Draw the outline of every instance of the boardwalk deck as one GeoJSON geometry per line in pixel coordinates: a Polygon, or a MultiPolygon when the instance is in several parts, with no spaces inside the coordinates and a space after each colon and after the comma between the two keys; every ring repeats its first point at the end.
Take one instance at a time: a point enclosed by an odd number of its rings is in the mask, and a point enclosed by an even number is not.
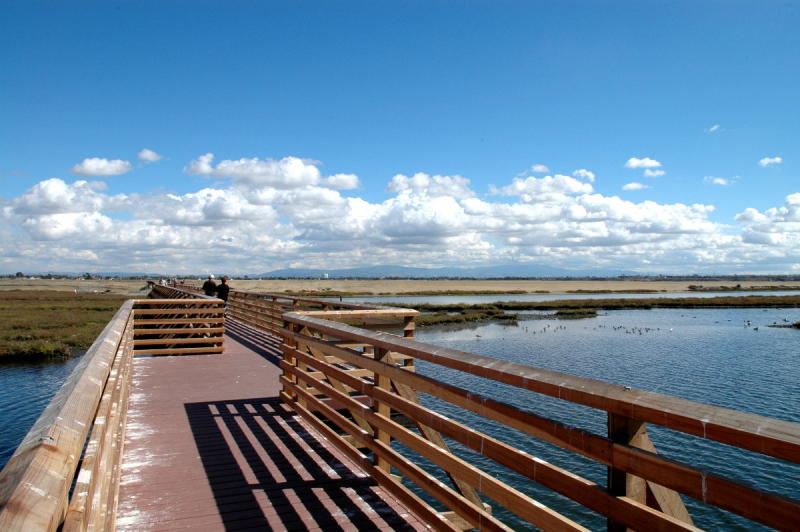
{"type": "Polygon", "coordinates": [[[233,321],[226,332],[224,354],[136,359],[122,470],[117,525],[118,530],[231,530],[235,529],[312,530],[425,530],[424,524],[390,497],[364,473],[279,402],[279,341],[233,321]]]}

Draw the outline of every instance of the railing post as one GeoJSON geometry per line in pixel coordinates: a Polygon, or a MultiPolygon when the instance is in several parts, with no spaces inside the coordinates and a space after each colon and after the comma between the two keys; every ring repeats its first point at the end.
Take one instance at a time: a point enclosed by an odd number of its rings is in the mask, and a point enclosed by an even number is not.
{"type": "MultiPolygon", "coordinates": [[[[391,382],[389,377],[377,372],[373,372],[373,377],[375,386],[387,392],[391,392],[391,382]]],[[[383,402],[373,399],[374,408],[378,415],[390,420],[391,408],[383,402]]],[[[374,351],[374,360],[391,363],[391,360],[386,349],[376,348],[374,351]]],[[[376,429],[375,438],[388,446],[391,440],[390,434],[381,429],[376,429]]],[[[390,464],[383,457],[376,457],[375,465],[386,472],[390,472],[390,464]]]]}
{"type": "MultiPolygon", "coordinates": [[[[286,346],[292,348],[297,348],[298,344],[292,337],[288,335],[284,337],[283,341],[286,346]]],[[[284,353],[284,361],[292,366],[297,367],[297,359],[287,352],[288,353],[284,353]]],[[[292,332],[296,332],[300,327],[287,321],[283,321],[283,329],[292,332]]],[[[282,385],[282,392],[291,397],[298,398],[296,394],[291,390],[282,385]]],[[[298,385],[298,380],[296,376],[290,373],[287,378],[296,385],[298,385]]],[[[302,406],[306,406],[305,401],[301,396],[299,400],[302,406]]]]}
{"type": "MultiPolygon", "coordinates": [[[[642,447],[646,437],[646,424],[642,421],[619,415],[609,413],[607,421],[608,437],[615,442],[624,445],[636,447],[642,447]]],[[[647,498],[647,487],[644,479],[634,476],[612,466],[607,467],[607,483],[608,491],[613,495],[619,497],[623,496],[644,504],[647,498]]],[[[607,527],[608,532],[625,532],[628,528],[608,518],[607,527]]]]}
{"type": "MultiPolygon", "coordinates": [[[[404,318],[403,337],[413,339],[415,334],[415,316],[405,316],[404,318]]],[[[403,361],[403,367],[410,371],[415,371],[415,360],[412,358],[408,358],[403,361]]]]}

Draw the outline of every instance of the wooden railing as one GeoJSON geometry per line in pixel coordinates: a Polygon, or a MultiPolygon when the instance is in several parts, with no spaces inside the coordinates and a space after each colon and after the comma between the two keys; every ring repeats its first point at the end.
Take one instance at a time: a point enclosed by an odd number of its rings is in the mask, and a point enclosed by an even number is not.
{"type": "Polygon", "coordinates": [[[218,299],[200,296],[184,290],[153,284],[150,294],[151,299],[135,301],[133,310],[134,320],[134,349],[136,355],[175,355],[223,353],[224,319],[224,302],[218,299]]]}
{"type": "Polygon", "coordinates": [[[132,315],[133,301],[126,301],[90,348],[14,453],[0,474],[0,530],[54,530],[64,522],[64,530],[85,529],[87,524],[96,524],[102,530],[114,511],[118,455],[121,445],[119,438],[126,413],[127,388],[132,356],[132,315]],[[91,433],[71,501],[67,497],[90,429],[91,433]]]}
{"type": "Polygon", "coordinates": [[[493,467],[480,469],[474,462],[456,455],[442,440],[441,434],[478,454],[607,517],[609,530],[689,530],[695,528],[677,492],[777,529],[796,529],[800,523],[800,503],[787,495],[769,493],[658,455],[645,429],[648,423],[796,463],[800,460],[800,424],[777,420],[421,343],[384,333],[376,333],[322,319],[319,313],[292,312],[284,315],[283,399],[408,504],[427,515],[437,528],[447,529],[450,525],[500,530],[507,527],[489,512],[476,491],[542,529],[577,530],[583,527],[492,476],[493,467]],[[604,435],[569,426],[490,397],[397,367],[398,357],[409,357],[515,387],[596,409],[607,417],[608,432],[604,435]],[[505,442],[420,405],[419,394],[429,395],[530,436],[553,444],[608,466],[608,485],[603,486],[519,450],[518,442],[505,442]],[[455,483],[454,489],[437,482],[390,442],[396,440],[442,469],[455,483]],[[451,513],[443,514],[428,508],[390,474],[392,467],[447,507],[451,513]],[[411,423],[398,423],[391,414],[402,413],[411,423]],[[348,415],[330,406],[330,400],[342,406],[348,415]],[[458,518],[442,522],[440,515],[458,518]]]}
{"type": "Polygon", "coordinates": [[[169,293],[171,297],[182,296],[180,303],[173,299],[127,300],[82,358],[0,473],[0,531],[61,530],[65,531],[114,530],[121,457],[134,355],[205,353],[222,352],[222,302],[212,298],[198,298],[192,294],[169,293]]]}

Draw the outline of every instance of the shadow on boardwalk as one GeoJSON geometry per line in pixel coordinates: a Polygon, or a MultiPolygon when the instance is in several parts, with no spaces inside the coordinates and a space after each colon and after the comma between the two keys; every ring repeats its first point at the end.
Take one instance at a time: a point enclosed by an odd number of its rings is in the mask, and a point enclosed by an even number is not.
{"type": "Polygon", "coordinates": [[[355,473],[303,427],[278,398],[253,399],[186,404],[185,408],[196,444],[220,515],[227,530],[253,528],[270,530],[415,530],[397,510],[384,501],[376,491],[374,481],[363,473],[355,473]]]}
{"type": "Polygon", "coordinates": [[[280,347],[280,339],[249,327],[234,320],[230,320],[226,322],[225,331],[225,335],[230,337],[277,366],[282,358],[280,347]]]}

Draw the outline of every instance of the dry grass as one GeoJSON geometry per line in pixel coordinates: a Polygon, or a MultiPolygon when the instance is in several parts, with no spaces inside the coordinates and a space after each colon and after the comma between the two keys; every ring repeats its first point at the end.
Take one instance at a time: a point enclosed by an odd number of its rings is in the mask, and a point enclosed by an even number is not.
{"type": "Polygon", "coordinates": [[[0,300],[0,358],[7,359],[19,357],[32,358],[63,357],[90,346],[126,298],[111,294],[76,294],[72,292],[41,291],[4,291],[0,300]]]}
{"type": "MultiPolygon", "coordinates": [[[[413,295],[541,293],[604,293],[689,292],[689,286],[693,283],[680,281],[578,280],[460,280],[390,279],[336,280],[288,279],[250,280],[233,278],[230,282],[232,289],[254,292],[287,293],[315,295],[396,295],[400,294],[413,295]]],[[[0,279],[0,290],[45,290],[107,293],[132,296],[141,296],[145,293],[146,282],[142,280],[46,280],[12,279],[0,279]]],[[[800,282],[782,282],[774,284],[784,287],[800,287],[800,282]]],[[[752,283],[763,290],[764,281],[752,283]]],[[[751,284],[742,283],[742,288],[749,288],[751,284]]],[[[203,280],[191,279],[194,284],[203,280]]]]}

